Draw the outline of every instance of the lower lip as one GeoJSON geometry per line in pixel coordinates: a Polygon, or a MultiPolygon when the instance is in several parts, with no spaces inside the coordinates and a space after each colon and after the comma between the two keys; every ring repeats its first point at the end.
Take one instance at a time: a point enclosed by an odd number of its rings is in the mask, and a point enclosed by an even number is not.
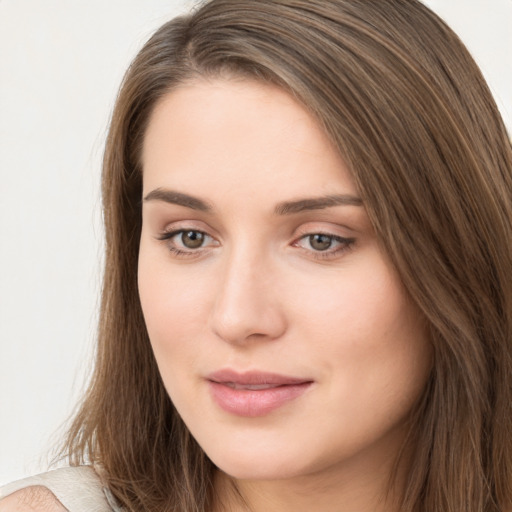
{"type": "Polygon", "coordinates": [[[247,417],[256,417],[265,415],[293,400],[305,393],[312,383],[308,382],[296,384],[279,386],[271,388],[258,390],[252,390],[234,389],[221,383],[209,381],[210,390],[214,401],[225,411],[235,415],[247,417]]]}

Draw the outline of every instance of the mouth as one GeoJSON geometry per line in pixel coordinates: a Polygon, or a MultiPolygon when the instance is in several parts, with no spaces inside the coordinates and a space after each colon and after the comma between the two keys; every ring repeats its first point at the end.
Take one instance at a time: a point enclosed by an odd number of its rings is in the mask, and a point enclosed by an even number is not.
{"type": "Polygon", "coordinates": [[[313,380],[309,378],[298,378],[272,373],[255,371],[240,373],[230,370],[223,370],[210,374],[207,379],[213,401],[224,411],[237,416],[252,417],[263,416],[300,397],[312,386],[313,380]]]}
{"type": "Polygon", "coordinates": [[[271,384],[243,384],[232,382],[219,382],[219,384],[224,384],[224,385],[233,389],[242,390],[261,390],[274,388],[280,386],[278,386],[271,384]]]}

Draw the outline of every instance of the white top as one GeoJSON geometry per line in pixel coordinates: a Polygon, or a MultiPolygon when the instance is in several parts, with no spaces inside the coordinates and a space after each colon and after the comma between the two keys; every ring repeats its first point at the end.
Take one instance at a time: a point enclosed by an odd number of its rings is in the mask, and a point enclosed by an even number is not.
{"type": "Polygon", "coordinates": [[[50,490],[66,509],[70,512],[123,512],[108,488],[104,486],[100,478],[92,466],[78,466],[54,470],[8,484],[0,488],[0,500],[17,491],[32,486],[42,486],[50,490]]]}

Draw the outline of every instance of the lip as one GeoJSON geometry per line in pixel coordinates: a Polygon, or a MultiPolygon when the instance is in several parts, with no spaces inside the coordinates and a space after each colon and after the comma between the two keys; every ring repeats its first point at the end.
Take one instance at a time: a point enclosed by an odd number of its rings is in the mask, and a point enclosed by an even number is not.
{"type": "Polygon", "coordinates": [[[313,382],[311,378],[300,378],[266,372],[252,371],[240,373],[230,369],[225,369],[209,374],[206,379],[213,399],[224,411],[238,416],[249,417],[263,416],[299,397],[309,389],[313,382]]]}

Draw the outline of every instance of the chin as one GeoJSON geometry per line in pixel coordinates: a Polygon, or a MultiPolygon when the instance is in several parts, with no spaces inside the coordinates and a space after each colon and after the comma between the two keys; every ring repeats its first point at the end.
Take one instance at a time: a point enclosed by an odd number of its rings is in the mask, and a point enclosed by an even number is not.
{"type": "Polygon", "coordinates": [[[220,470],[232,478],[238,480],[250,480],[271,481],[292,478],[299,476],[303,474],[300,470],[293,470],[292,465],[284,464],[277,466],[271,463],[263,463],[253,460],[245,462],[238,459],[236,462],[230,463],[232,461],[222,461],[222,464],[215,464],[220,470]]]}
{"type": "Polygon", "coordinates": [[[239,480],[276,480],[292,478],[310,473],[314,464],[308,464],[307,455],[300,449],[294,450],[293,454],[288,453],[285,446],[275,448],[270,446],[266,449],[256,449],[245,451],[240,449],[224,450],[220,452],[216,450],[212,453],[205,452],[216,466],[223,472],[233,478],[239,480]]]}

